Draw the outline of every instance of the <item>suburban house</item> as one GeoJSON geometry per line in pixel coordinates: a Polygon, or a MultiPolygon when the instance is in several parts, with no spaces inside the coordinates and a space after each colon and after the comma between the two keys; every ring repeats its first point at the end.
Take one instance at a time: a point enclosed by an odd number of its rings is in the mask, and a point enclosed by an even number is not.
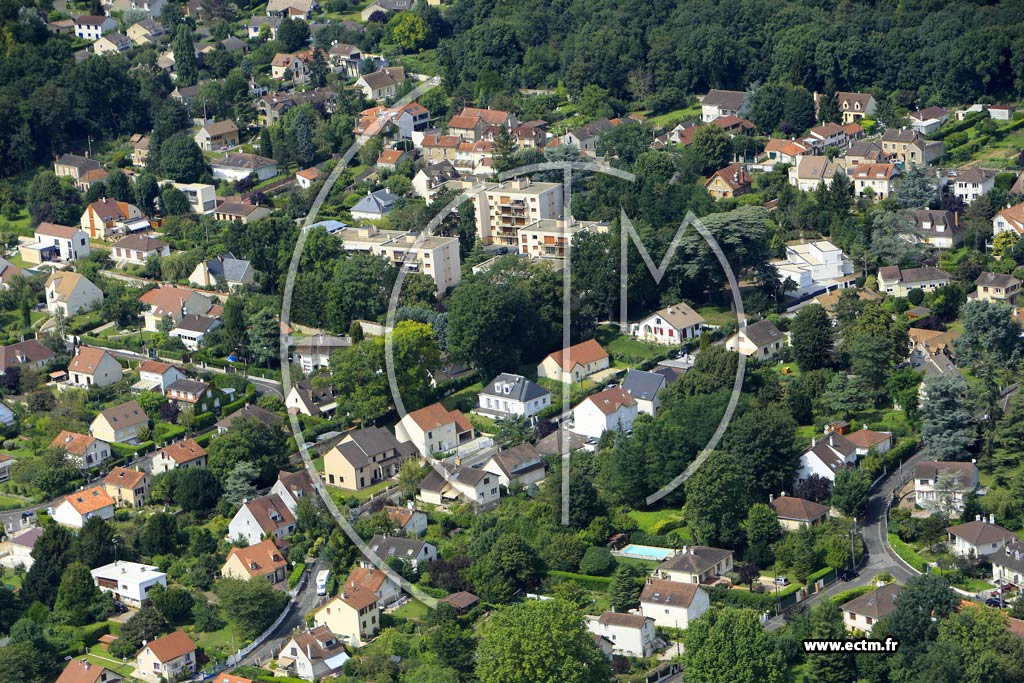
{"type": "Polygon", "coordinates": [[[1020,291],[1021,281],[1011,275],[999,274],[988,272],[982,272],[976,280],[976,295],[978,300],[1002,302],[1015,306],[1020,291]]]}
{"type": "Polygon", "coordinates": [[[607,430],[630,431],[638,415],[638,402],[621,387],[615,386],[586,397],[582,402],[573,408],[573,432],[593,438],[599,438],[607,430]]]}
{"type": "Polygon", "coordinates": [[[788,170],[789,184],[805,192],[815,191],[822,186],[830,186],[837,172],[841,171],[839,164],[825,156],[809,155],[802,154],[795,157],[793,164],[788,170]]]}
{"type": "Polygon", "coordinates": [[[883,585],[841,605],[844,624],[848,630],[870,634],[874,625],[880,620],[896,610],[896,599],[903,588],[893,583],[883,585]]]}
{"type": "Polygon", "coordinates": [[[312,615],[314,623],[317,627],[324,626],[342,641],[353,647],[360,647],[380,631],[380,613],[375,592],[362,586],[346,583],[341,593],[331,599],[312,615]]]}
{"type": "Polygon", "coordinates": [[[801,498],[783,495],[777,497],[771,497],[769,504],[775,513],[781,526],[788,531],[794,531],[824,522],[828,515],[829,507],[801,498]]]}
{"type": "Polygon", "coordinates": [[[132,507],[142,507],[146,502],[150,479],[148,474],[138,469],[133,469],[117,466],[110,471],[103,480],[104,489],[115,501],[118,505],[132,507]]]}
{"type": "Polygon", "coordinates": [[[763,161],[768,162],[772,162],[771,167],[776,163],[795,164],[805,154],[809,151],[807,147],[799,142],[794,140],[775,138],[770,138],[765,145],[765,157],[763,161]]]}
{"type": "Polygon", "coordinates": [[[1002,586],[1008,583],[1015,585],[1019,588],[1022,584],[1022,577],[1024,577],[1024,559],[1022,555],[1024,551],[1024,543],[1015,538],[1010,540],[1004,547],[1002,552],[990,554],[987,559],[992,563],[993,573],[992,581],[998,586],[1002,586]]]}
{"type": "Polygon", "coordinates": [[[207,463],[207,453],[193,438],[187,438],[167,445],[160,449],[153,455],[151,463],[152,473],[156,474],[179,468],[183,469],[205,467],[207,463]]]}
{"type": "Polygon", "coordinates": [[[613,128],[615,124],[607,119],[599,119],[581,127],[567,132],[562,140],[562,144],[575,146],[582,152],[596,152],[597,140],[601,134],[613,128]]]}
{"type": "Polygon", "coordinates": [[[271,494],[245,501],[229,523],[227,536],[228,540],[243,539],[249,546],[256,545],[264,538],[271,537],[277,540],[283,540],[295,532],[296,522],[294,515],[278,494],[271,494]]]}
{"type": "Polygon", "coordinates": [[[710,606],[709,594],[698,584],[653,578],[649,578],[643,588],[640,597],[640,611],[643,616],[652,618],[657,626],[667,628],[686,629],[691,622],[701,616],[710,606]]]}
{"type": "Polygon", "coordinates": [[[995,236],[1001,232],[1013,230],[1017,235],[1024,235],[1024,202],[1001,209],[993,217],[993,232],[995,236]]]}
{"type": "Polygon", "coordinates": [[[257,181],[261,182],[270,179],[278,174],[277,163],[272,159],[253,154],[240,152],[232,152],[212,161],[211,166],[213,178],[235,181],[243,179],[255,174],[257,181]]]}
{"type": "Polygon", "coordinates": [[[311,379],[303,379],[293,384],[291,389],[286,397],[285,403],[289,413],[298,413],[317,417],[333,412],[337,406],[335,391],[332,387],[314,387],[311,379]]]}
{"type": "Polygon", "coordinates": [[[132,40],[122,33],[115,31],[102,36],[93,43],[93,52],[98,55],[119,54],[127,52],[131,50],[133,46],[132,40]]]}
{"type": "Polygon", "coordinates": [[[386,149],[381,152],[375,164],[379,169],[395,172],[399,164],[411,160],[411,153],[401,149],[386,149]]]}
{"type": "Polygon", "coordinates": [[[298,342],[294,345],[292,359],[298,362],[303,372],[308,375],[321,368],[329,367],[330,357],[335,351],[352,346],[352,338],[318,334],[298,342]]]}
{"type": "Polygon", "coordinates": [[[106,172],[96,160],[74,154],[65,153],[58,157],[54,163],[54,173],[59,177],[69,177],[73,179],[75,187],[81,191],[87,191],[92,182],[96,181],[105,180],[107,176],[106,172]]]}
{"type": "Polygon", "coordinates": [[[309,189],[320,177],[320,171],[315,167],[311,167],[300,170],[295,173],[295,180],[297,185],[302,189],[309,189]]]}
{"type": "Polygon", "coordinates": [[[315,0],[269,0],[265,10],[267,17],[272,17],[296,19],[297,18],[307,20],[311,18],[314,9],[319,9],[319,3],[315,0]]]}
{"type": "Polygon", "coordinates": [[[294,676],[307,681],[317,681],[331,674],[338,673],[349,658],[343,645],[327,626],[318,626],[313,629],[294,634],[282,647],[277,657],[277,666],[275,673],[284,676],[294,676]]]}
{"type": "Polygon", "coordinates": [[[817,240],[807,243],[787,244],[785,248],[785,259],[769,262],[777,269],[781,283],[790,278],[796,286],[795,295],[814,294],[820,291],[845,288],[853,284],[853,263],[842,251],[828,240],[817,240]]]}
{"type": "Polygon", "coordinates": [[[653,654],[656,639],[654,619],[648,616],[606,611],[597,617],[591,616],[587,617],[587,628],[593,634],[609,640],[613,644],[612,653],[633,657],[648,657],[653,654]]]}
{"type": "Polygon", "coordinates": [[[565,383],[572,383],[579,382],[599,371],[610,368],[609,355],[596,340],[591,339],[558,351],[550,353],[538,366],[538,377],[556,380],[565,383]]]}
{"type": "Polygon", "coordinates": [[[361,567],[357,566],[353,568],[344,584],[345,588],[357,588],[369,591],[375,595],[378,606],[382,609],[396,602],[404,596],[399,584],[389,578],[386,573],[378,569],[361,567]]]}
{"type": "Polygon", "coordinates": [[[996,553],[1002,549],[1006,543],[1017,540],[1015,535],[1010,531],[994,523],[994,516],[990,515],[989,520],[985,521],[980,515],[973,521],[945,528],[950,552],[958,556],[979,558],[996,553]]]}
{"type": "Polygon", "coordinates": [[[271,78],[278,81],[290,81],[297,84],[305,82],[308,78],[308,73],[312,55],[309,49],[294,53],[276,53],[271,62],[271,78]]]}
{"type": "Polygon", "coordinates": [[[46,222],[42,222],[34,230],[34,242],[19,245],[19,253],[29,264],[41,264],[45,262],[54,262],[69,263],[89,255],[92,250],[86,233],[78,227],[67,226],[46,222]]]}
{"type": "Polygon", "coordinates": [[[910,167],[929,164],[942,156],[944,152],[944,144],[940,141],[926,141],[921,134],[911,129],[903,128],[898,129],[888,128],[881,137],[881,144],[883,151],[893,159],[903,163],[906,167],[910,167]]]}
{"type": "Polygon", "coordinates": [[[464,615],[480,603],[479,597],[467,591],[458,591],[442,598],[440,601],[452,606],[458,615],[464,615]]]}
{"type": "Polygon", "coordinates": [[[420,146],[423,157],[428,165],[446,162],[454,165],[458,158],[458,148],[463,139],[456,135],[443,135],[436,133],[429,133],[424,136],[420,146]]]}
{"type": "Polygon", "coordinates": [[[482,466],[483,470],[497,476],[500,485],[510,489],[527,486],[541,482],[545,476],[545,464],[540,454],[535,447],[528,443],[523,443],[495,454],[490,457],[482,466]]]}
{"type": "Polygon", "coordinates": [[[26,571],[30,570],[35,560],[32,555],[32,551],[37,540],[42,536],[45,531],[44,527],[32,527],[26,530],[8,534],[5,541],[0,542],[0,565],[9,569],[15,569],[19,566],[23,567],[26,571]]]}
{"type": "Polygon", "coordinates": [[[687,304],[681,302],[657,311],[636,323],[630,325],[630,334],[640,340],[653,343],[671,345],[679,345],[688,340],[697,338],[702,332],[705,319],[687,304]]]}
{"type": "Polygon", "coordinates": [[[69,661],[55,683],[117,683],[123,679],[121,675],[98,664],[94,664],[87,659],[73,659],[69,661]]]}
{"type": "Polygon", "coordinates": [[[304,468],[294,472],[280,471],[278,478],[269,493],[278,495],[289,509],[294,514],[300,500],[304,498],[312,500],[316,504],[314,483],[308,471],[304,468]]]}
{"type": "Polygon", "coordinates": [[[149,419],[144,411],[136,401],[133,400],[101,411],[92,422],[89,429],[90,435],[108,442],[129,443],[137,443],[140,432],[147,427],[149,419]]]}
{"type": "Polygon", "coordinates": [[[327,58],[334,72],[342,75],[346,78],[358,78],[363,60],[362,51],[357,46],[340,42],[332,44],[327,53],[327,58]]]}
{"type": "Polygon", "coordinates": [[[194,140],[201,149],[208,152],[225,149],[239,144],[239,129],[231,119],[206,124],[200,128],[194,136],[194,140]]]}
{"type": "Polygon", "coordinates": [[[884,266],[878,269],[877,278],[879,291],[898,297],[906,297],[911,290],[920,289],[926,292],[948,284],[951,280],[951,276],[943,270],[933,266],[903,269],[898,266],[884,266]]]}
{"type": "Polygon", "coordinates": [[[501,495],[499,477],[483,469],[456,465],[441,464],[446,474],[440,472],[434,467],[419,484],[417,499],[432,505],[444,505],[470,502],[479,508],[486,508],[497,503],[501,495]]]}
{"type": "Polygon", "coordinates": [[[221,401],[226,395],[224,391],[208,383],[189,379],[178,379],[166,387],[165,396],[169,401],[177,404],[179,408],[190,406],[194,408],[195,414],[216,411],[221,407],[221,401]]]}
{"type": "Polygon", "coordinates": [[[170,245],[164,241],[148,235],[132,234],[122,238],[112,245],[111,254],[116,263],[117,267],[122,268],[126,265],[145,265],[150,258],[168,256],[170,252],[170,245]]]}
{"type": "Polygon", "coordinates": [[[229,550],[226,560],[221,570],[221,576],[243,580],[260,579],[268,581],[271,585],[283,583],[287,577],[287,561],[271,537],[246,547],[234,547],[229,550]]]}
{"type": "Polygon", "coordinates": [[[115,501],[107,494],[101,485],[97,485],[90,488],[68,494],[54,509],[52,516],[53,520],[57,523],[70,528],[81,529],[89,518],[96,517],[108,520],[114,516],[115,501]]]}
{"type": "Polygon", "coordinates": [[[163,394],[168,386],[177,380],[187,378],[186,374],[178,368],[170,364],[153,360],[142,362],[138,367],[140,379],[132,388],[137,391],[153,390],[163,394]]]}
{"type": "Polygon", "coordinates": [[[67,318],[74,316],[81,312],[96,309],[103,303],[103,292],[84,276],[78,273],[67,271],[56,271],[47,278],[44,288],[46,293],[47,310],[54,316],[58,310],[67,318]]]}
{"type": "Polygon", "coordinates": [[[398,198],[388,187],[380,190],[371,191],[357,202],[349,211],[354,219],[377,220],[387,215],[394,207],[398,198]]]}
{"type": "Polygon", "coordinates": [[[221,326],[220,320],[216,317],[189,314],[182,316],[170,333],[170,337],[179,339],[186,348],[194,351],[204,346],[206,335],[221,326]]]}
{"type": "Polygon", "coordinates": [[[684,546],[681,550],[658,566],[655,571],[656,577],[667,581],[694,584],[710,584],[733,569],[733,551],[729,550],[702,546],[684,546]]]}
{"type": "Polygon", "coordinates": [[[144,330],[154,332],[160,331],[160,324],[165,316],[170,316],[173,322],[179,323],[184,315],[219,315],[222,309],[219,305],[215,305],[211,298],[192,289],[170,285],[162,285],[143,294],[139,299],[146,307],[143,312],[144,324],[144,330]]]}
{"type": "Polygon", "coordinates": [[[405,415],[396,426],[395,435],[399,441],[412,443],[420,454],[425,457],[456,450],[458,446],[473,439],[475,435],[474,428],[459,410],[450,411],[438,402],[405,415]]]}
{"type": "Polygon", "coordinates": [[[507,111],[470,107],[464,107],[459,113],[451,117],[448,123],[448,130],[450,134],[474,142],[481,140],[489,130],[502,131],[509,131],[519,123],[515,115],[507,111]]]}
{"type": "Polygon", "coordinates": [[[520,375],[502,373],[483,387],[478,398],[479,403],[478,412],[497,418],[506,418],[514,416],[530,417],[551,406],[551,395],[549,391],[538,384],[520,375]]]}
{"type": "Polygon", "coordinates": [[[107,16],[83,15],[75,19],[74,32],[76,37],[85,40],[94,41],[106,34],[115,31],[118,24],[115,18],[107,16]]]}
{"type": "Polygon", "coordinates": [[[881,144],[876,140],[866,140],[862,141],[857,141],[850,144],[841,160],[844,168],[848,172],[851,167],[864,163],[873,163],[886,161],[889,157],[882,148],[881,144]]]}
{"type": "Polygon", "coordinates": [[[848,433],[845,427],[839,428],[829,424],[822,439],[812,439],[812,444],[802,455],[797,477],[797,481],[805,479],[812,474],[816,474],[831,481],[835,480],[835,472],[842,467],[853,464],[873,450],[878,453],[884,453],[891,449],[893,442],[892,433],[870,430],[865,428],[848,433]]]}
{"type": "Polygon", "coordinates": [[[772,358],[782,350],[785,340],[784,334],[769,320],[765,319],[754,323],[746,323],[726,341],[726,349],[750,357],[761,359],[772,358]]]}
{"type": "Polygon", "coordinates": [[[715,172],[704,182],[704,187],[711,196],[717,199],[736,197],[751,192],[753,178],[742,163],[734,163],[715,172]]]}
{"type": "Polygon", "coordinates": [[[0,289],[9,290],[13,278],[25,275],[25,270],[0,257],[0,289]]]}
{"type": "Polygon", "coordinates": [[[132,157],[132,164],[137,167],[141,167],[145,166],[147,161],[151,142],[150,136],[137,133],[131,136],[129,141],[133,148],[132,157]]]}
{"type": "Polygon", "coordinates": [[[178,630],[160,637],[144,645],[136,655],[136,668],[135,675],[151,683],[157,683],[162,680],[176,680],[180,677],[188,677],[197,670],[196,646],[184,631],[178,630]]]}
{"type": "Polygon", "coordinates": [[[951,211],[922,209],[910,212],[914,222],[913,239],[940,249],[952,249],[958,246],[963,240],[963,235],[958,223],[958,215],[951,211]]]}
{"type": "Polygon", "coordinates": [[[24,366],[35,369],[42,369],[57,356],[54,352],[36,339],[28,339],[9,345],[0,347],[0,374],[4,374],[8,368],[24,366]]]}
{"type": "MultiPolygon", "coordinates": [[[[431,544],[421,540],[376,534],[367,543],[370,551],[383,560],[395,557],[410,564],[414,569],[418,569],[422,563],[430,562],[437,559],[437,548],[431,544]]],[[[360,558],[360,566],[373,569],[374,565],[365,558],[360,558]]]]}
{"type": "Polygon", "coordinates": [[[63,450],[71,459],[75,460],[78,467],[82,469],[90,468],[98,465],[109,459],[111,453],[110,444],[94,437],[64,430],[60,432],[50,444],[49,448],[63,450]]]}
{"type": "Polygon", "coordinates": [[[127,35],[135,45],[159,45],[166,35],[164,28],[156,19],[144,19],[133,24],[126,30],[127,35]]]}
{"type": "Polygon", "coordinates": [[[266,410],[254,404],[248,404],[243,407],[223,417],[215,424],[218,434],[222,434],[228,431],[232,423],[236,420],[245,418],[258,420],[269,426],[280,428],[283,427],[284,418],[272,412],[266,410]]]}
{"type": "Polygon", "coordinates": [[[872,95],[863,93],[837,92],[835,96],[842,116],[842,123],[845,124],[855,123],[863,118],[871,117],[875,112],[877,108],[877,103],[872,95]]]}
{"type": "Polygon", "coordinates": [[[426,533],[428,521],[427,515],[423,512],[414,509],[412,501],[408,501],[407,506],[385,506],[383,510],[394,527],[395,532],[412,537],[422,536],[426,533]]]}
{"type": "Polygon", "coordinates": [[[895,179],[900,173],[898,168],[893,163],[862,163],[852,168],[850,176],[854,184],[855,195],[859,197],[868,196],[878,199],[885,199],[893,193],[895,186],[895,179]]]}
{"type": "Polygon", "coordinates": [[[732,116],[737,116],[747,100],[747,93],[743,91],[716,90],[712,89],[701,100],[701,122],[710,123],[721,117],[732,116]]]}
{"type": "Polygon", "coordinates": [[[638,411],[656,417],[660,404],[658,393],[667,386],[667,378],[662,374],[634,369],[630,369],[621,383],[621,388],[637,402],[638,411]]]}
{"type": "Polygon", "coordinates": [[[966,169],[951,172],[949,179],[952,186],[952,193],[966,204],[970,204],[993,189],[997,172],[973,167],[966,169]]]}
{"type": "Polygon", "coordinates": [[[439,190],[449,181],[458,180],[461,176],[450,161],[442,161],[429,164],[417,172],[412,181],[413,193],[418,197],[425,199],[428,203],[432,201],[439,190]]]}
{"type": "Polygon", "coordinates": [[[85,387],[92,386],[108,386],[121,380],[123,376],[123,370],[121,364],[106,350],[94,347],[80,346],[68,367],[68,384],[85,387]]]}
{"type": "Polygon", "coordinates": [[[959,517],[964,509],[964,495],[968,492],[976,491],[979,485],[979,472],[974,462],[924,461],[918,463],[915,468],[914,477],[915,503],[928,510],[938,511],[949,517],[959,517]]]}
{"type": "Polygon", "coordinates": [[[845,148],[848,144],[847,134],[845,128],[841,125],[830,122],[826,122],[808,130],[807,135],[803,138],[803,142],[809,147],[817,153],[821,153],[828,147],[838,147],[845,148]]]}
{"type": "Polygon", "coordinates": [[[937,105],[909,113],[908,117],[912,129],[922,135],[928,135],[937,131],[948,119],[949,111],[937,105]]]}
{"type": "Polygon", "coordinates": [[[246,225],[257,221],[270,215],[271,212],[269,208],[257,205],[247,201],[223,201],[214,209],[213,214],[215,219],[240,223],[246,225]]]}
{"type": "Polygon", "coordinates": [[[103,592],[112,593],[114,599],[132,607],[139,608],[148,601],[148,591],[154,586],[159,585],[166,588],[166,574],[154,566],[121,560],[90,570],[94,584],[103,592]]]}
{"type": "Polygon", "coordinates": [[[104,197],[89,204],[81,216],[80,223],[82,230],[88,233],[90,239],[107,239],[117,234],[139,229],[149,229],[149,223],[143,216],[139,208],[126,202],[117,201],[104,197]]]}
{"type": "Polygon", "coordinates": [[[353,491],[359,491],[396,476],[402,463],[416,455],[416,449],[412,443],[399,441],[386,428],[371,426],[366,428],[350,431],[332,448],[323,457],[326,484],[353,491]]]}
{"type": "Polygon", "coordinates": [[[0,483],[10,481],[11,471],[17,461],[9,455],[0,454],[0,483]]]}
{"type": "Polygon", "coordinates": [[[208,289],[215,288],[225,288],[229,290],[245,287],[255,282],[255,271],[248,260],[235,258],[230,252],[199,263],[189,277],[189,283],[195,286],[208,289]]]}
{"type": "Polygon", "coordinates": [[[405,80],[404,67],[386,67],[375,72],[361,75],[355,82],[355,86],[363,91],[366,98],[370,100],[382,101],[394,98],[397,94],[398,88],[405,80]]]}

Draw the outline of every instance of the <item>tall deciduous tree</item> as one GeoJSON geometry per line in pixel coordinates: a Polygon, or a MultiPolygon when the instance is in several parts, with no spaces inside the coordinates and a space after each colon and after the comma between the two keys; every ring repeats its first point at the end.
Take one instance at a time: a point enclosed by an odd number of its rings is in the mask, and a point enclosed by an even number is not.
{"type": "Polygon", "coordinates": [[[208,167],[200,149],[191,136],[183,133],[176,133],[167,139],[160,147],[160,163],[163,174],[177,182],[190,183],[199,181],[202,176],[207,173],[208,167]]]}
{"type": "Polygon", "coordinates": [[[774,639],[759,623],[757,612],[725,608],[710,610],[689,625],[684,634],[684,664],[687,680],[696,683],[778,683],[783,680],[783,661],[774,639]]]}
{"type": "Polygon", "coordinates": [[[829,366],[834,340],[834,330],[832,321],[823,307],[817,304],[811,304],[800,309],[793,320],[790,329],[793,356],[802,372],[829,366]]]}
{"type": "Polygon", "coordinates": [[[746,515],[752,483],[746,465],[730,453],[712,452],[700,468],[686,481],[685,488],[686,495],[685,516],[697,538],[703,544],[720,547],[734,547],[743,541],[742,523],[746,515]]]}
{"type": "Polygon", "coordinates": [[[105,598],[93,581],[89,568],[81,563],[72,563],[64,570],[55,600],[54,611],[60,620],[72,626],[81,626],[91,623],[104,616],[109,603],[109,598],[105,598]]]}
{"type": "Polygon", "coordinates": [[[867,503],[871,483],[864,471],[847,468],[837,471],[832,493],[832,504],[845,514],[851,516],[859,515],[867,503]]]}
{"type": "Polygon", "coordinates": [[[547,601],[530,601],[498,611],[491,619],[479,648],[476,663],[476,675],[479,680],[491,683],[521,683],[525,680],[535,683],[607,683],[612,675],[607,661],[594,645],[592,637],[585,627],[580,613],[562,601],[547,601]]]}

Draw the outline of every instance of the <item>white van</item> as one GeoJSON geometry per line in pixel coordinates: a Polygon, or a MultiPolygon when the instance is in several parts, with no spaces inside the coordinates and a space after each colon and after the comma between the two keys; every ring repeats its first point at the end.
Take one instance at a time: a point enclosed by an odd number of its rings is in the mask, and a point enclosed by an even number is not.
{"type": "Polygon", "coordinates": [[[330,577],[330,570],[326,570],[319,571],[316,577],[316,594],[320,596],[326,595],[328,582],[330,577]]]}

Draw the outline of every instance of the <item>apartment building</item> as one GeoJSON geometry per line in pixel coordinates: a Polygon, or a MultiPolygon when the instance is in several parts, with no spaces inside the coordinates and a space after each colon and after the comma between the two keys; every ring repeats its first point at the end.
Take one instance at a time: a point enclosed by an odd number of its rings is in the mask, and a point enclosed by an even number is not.
{"type": "Polygon", "coordinates": [[[461,282],[461,263],[458,238],[423,235],[392,230],[383,230],[370,225],[357,228],[343,228],[333,233],[342,240],[344,248],[348,251],[366,251],[386,258],[395,265],[401,265],[411,271],[426,274],[435,281],[439,295],[461,282]]]}
{"type": "Polygon", "coordinates": [[[484,244],[496,244],[519,248],[520,243],[519,230],[545,219],[561,219],[563,210],[563,196],[561,183],[532,182],[529,178],[519,178],[496,185],[482,187],[472,196],[477,216],[477,235],[484,244]]]}

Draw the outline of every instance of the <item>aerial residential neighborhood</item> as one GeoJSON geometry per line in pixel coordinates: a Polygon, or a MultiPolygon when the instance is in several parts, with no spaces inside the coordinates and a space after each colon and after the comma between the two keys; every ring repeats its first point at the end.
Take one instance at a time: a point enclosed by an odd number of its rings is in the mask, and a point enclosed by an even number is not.
{"type": "Polygon", "coordinates": [[[326,681],[345,683],[803,683],[1024,681],[1024,314],[1024,36],[1018,3],[694,2],[629,5],[601,0],[537,3],[466,0],[272,0],[264,5],[205,0],[19,1],[0,12],[0,683],[288,683],[326,681]]]}

